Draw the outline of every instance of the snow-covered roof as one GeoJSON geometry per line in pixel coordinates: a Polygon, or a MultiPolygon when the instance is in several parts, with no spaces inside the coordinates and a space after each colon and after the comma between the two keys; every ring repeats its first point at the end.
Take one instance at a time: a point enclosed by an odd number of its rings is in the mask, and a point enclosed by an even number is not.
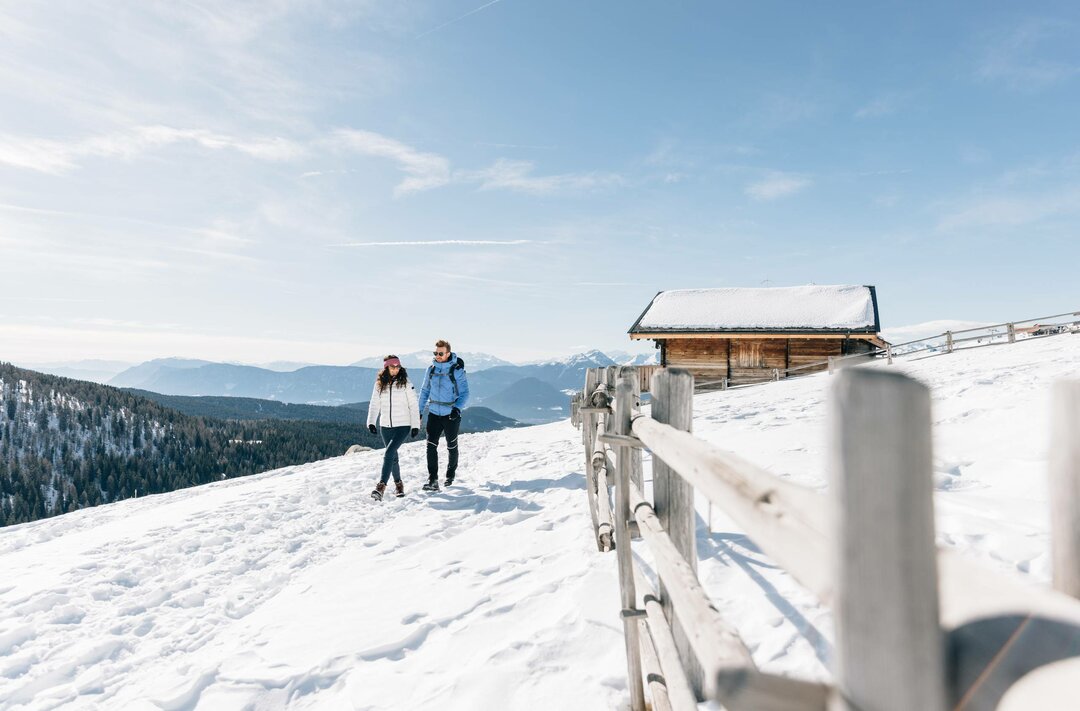
{"type": "Polygon", "coordinates": [[[824,332],[852,332],[877,333],[880,329],[875,290],[874,286],[837,285],[812,285],[796,287],[687,289],[659,292],[630,330],[630,334],[662,332],[767,331],[779,330],[809,333],[824,332]]]}

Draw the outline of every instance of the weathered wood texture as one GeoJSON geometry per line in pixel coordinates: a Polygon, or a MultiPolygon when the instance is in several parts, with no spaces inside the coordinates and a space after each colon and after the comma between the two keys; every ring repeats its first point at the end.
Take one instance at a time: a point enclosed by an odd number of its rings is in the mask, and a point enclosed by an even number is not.
{"type": "Polygon", "coordinates": [[[830,356],[842,356],[842,342],[838,339],[803,339],[793,338],[788,341],[789,354],[788,354],[789,368],[803,368],[796,373],[805,374],[827,370],[827,361],[830,356]]]}
{"type": "MultiPolygon", "coordinates": [[[[653,711],[673,711],[669,696],[666,679],[663,673],[658,653],[648,630],[648,622],[643,618],[638,618],[638,634],[641,646],[641,652],[644,681],[652,704],[648,707],[653,711]]],[[[690,708],[696,709],[696,705],[690,708]]]]}
{"type": "Polygon", "coordinates": [[[1061,381],[1054,386],[1050,462],[1051,538],[1052,545],[1053,583],[1056,590],[1080,599],[1080,380],[1061,381]]]}
{"type": "Polygon", "coordinates": [[[632,421],[632,432],[652,451],[654,459],[654,489],[657,458],[673,467],[695,488],[725,511],[755,543],[766,554],[825,602],[831,599],[832,583],[828,568],[826,503],[824,497],[806,488],[783,480],[744,459],[647,416],[639,416],[632,421]]]}
{"type": "MultiPolygon", "coordinates": [[[[619,371],[619,378],[629,378],[633,384],[630,407],[632,416],[640,413],[641,392],[640,379],[636,367],[624,366],[619,371]]],[[[640,489],[644,490],[643,478],[642,455],[641,449],[636,447],[623,449],[624,454],[629,458],[631,481],[640,489]]],[[[629,422],[626,430],[629,434],[629,422]]]]}
{"type": "Polygon", "coordinates": [[[614,521],[610,501],[610,481],[614,472],[611,466],[611,459],[605,456],[596,468],[597,492],[597,511],[598,525],[596,531],[598,548],[602,552],[607,552],[614,549],[615,545],[614,521]]]}
{"type": "Polygon", "coordinates": [[[838,695],[829,687],[823,684],[762,673],[755,670],[722,670],[718,675],[716,700],[721,701],[724,707],[738,711],[825,711],[838,701],[838,695]]]}
{"type": "MultiPolygon", "coordinates": [[[[619,575],[620,598],[623,611],[624,639],[627,657],[629,690],[632,711],[644,711],[645,707],[642,679],[639,634],[639,626],[636,618],[625,615],[636,609],[636,599],[631,540],[629,525],[631,491],[634,487],[632,482],[627,447],[619,447],[617,454],[615,523],[616,527],[616,553],[619,575]]],[[[614,418],[610,418],[614,433],[626,436],[630,434],[631,408],[634,386],[630,376],[617,382],[614,418]]]]}
{"type": "MultiPolygon", "coordinates": [[[[825,370],[827,358],[860,353],[872,353],[876,347],[866,339],[839,337],[799,337],[785,338],[736,336],[729,337],[671,338],[662,341],[662,361],[665,366],[687,369],[697,380],[718,381],[727,376],[731,386],[770,379],[774,370],[784,371],[790,368],[802,367],[794,374],[804,374],[825,370]]],[[[781,372],[781,377],[787,377],[787,373],[781,372]]]]}
{"type": "MultiPolygon", "coordinates": [[[[581,415],[581,438],[585,448],[585,492],[589,497],[589,514],[593,521],[592,533],[595,538],[599,519],[596,509],[596,475],[593,469],[593,448],[595,444],[594,439],[596,435],[596,413],[584,412],[581,415]]],[[[596,372],[596,368],[592,367],[585,371],[585,387],[583,391],[584,399],[583,405],[592,405],[591,399],[599,379],[596,372]]]]}
{"type": "Polygon", "coordinates": [[[707,596],[697,578],[696,569],[684,557],[660,522],[658,515],[635,487],[630,488],[630,503],[644,540],[653,554],[661,584],[661,600],[665,616],[669,622],[678,653],[695,695],[700,701],[715,695],[716,674],[722,669],[755,669],[754,664],[747,649],[735,631],[722,618],[707,596]],[[693,672],[701,674],[703,665],[709,672],[703,676],[700,689],[694,687],[693,672]],[[670,611],[673,607],[678,613],[673,621],[670,611]],[[687,664],[690,659],[695,660],[693,665],[687,664]]]}
{"type": "MultiPolygon", "coordinates": [[[[591,412],[581,412],[582,430],[584,449],[585,465],[584,469],[589,509],[592,522],[592,531],[595,538],[599,522],[597,504],[597,484],[592,461],[594,446],[596,415],[591,412]]],[[[586,370],[585,379],[584,400],[583,405],[591,406],[591,397],[599,381],[597,369],[590,368],[586,370]]],[[[601,550],[598,540],[598,548],[601,550]]]]}
{"type": "Polygon", "coordinates": [[[929,390],[923,385],[902,375],[883,371],[853,369],[840,372],[830,394],[830,488],[835,501],[834,610],[836,625],[836,678],[844,709],[943,711],[947,707],[943,639],[938,616],[938,589],[934,532],[929,390]]]}
{"type": "MultiPolygon", "coordinates": [[[[670,466],[654,453],[653,462],[653,504],[661,526],[696,576],[697,564],[694,489],[670,466]]],[[[652,386],[652,419],[685,432],[690,432],[692,428],[693,376],[685,370],[669,368],[654,375],[652,386]]],[[[674,609],[669,592],[662,581],[660,587],[660,596],[693,689],[700,700],[704,700],[703,690],[706,682],[700,665],[687,639],[687,634],[680,620],[680,611],[674,609]]]]}
{"type": "Polygon", "coordinates": [[[664,678],[668,696],[672,706],[677,711],[696,711],[698,707],[697,701],[686,675],[668,622],[658,596],[651,585],[636,567],[634,572],[638,592],[643,601],[643,606],[647,616],[647,629],[658,657],[664,678]]]}

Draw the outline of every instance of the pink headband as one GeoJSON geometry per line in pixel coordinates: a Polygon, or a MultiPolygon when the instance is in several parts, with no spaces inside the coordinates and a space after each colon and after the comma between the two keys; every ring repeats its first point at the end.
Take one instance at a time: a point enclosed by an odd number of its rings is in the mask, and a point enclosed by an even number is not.
{"type": "Polygon", "coordinates": [[[384,361],[384,367],[394,366],[392,365],[400,366],[401,364],[400,359],[396,358],[389,358],[384,361]]]}

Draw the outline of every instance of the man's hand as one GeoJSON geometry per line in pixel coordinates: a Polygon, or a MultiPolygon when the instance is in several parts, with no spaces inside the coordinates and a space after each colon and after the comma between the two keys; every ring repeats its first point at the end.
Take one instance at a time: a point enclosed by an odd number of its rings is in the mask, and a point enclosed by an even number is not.
{"type": "Polygon", "coordinates": [[[461,416],[461,412],[459,408],[453,407],[450,414],[450,420],[460,420],[461,416]]]}
{"type": "Polygon", "coordinates": [[[375,425],[373,424],[369,424],[368,427],[369,432],[373,435],[377,435],[377,430],[375,425]]]}

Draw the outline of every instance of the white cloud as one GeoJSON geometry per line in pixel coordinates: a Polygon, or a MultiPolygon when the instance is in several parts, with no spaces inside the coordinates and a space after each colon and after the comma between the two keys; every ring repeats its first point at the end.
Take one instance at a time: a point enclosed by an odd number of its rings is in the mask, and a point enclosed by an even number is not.
{"type": "Polygon", "coordinates": [[[409,176],[396,186],[394,192],[398,195],[440,187],[450,182],[450,165],[448,159],[437,154],[423,152],[396,140],[371,131],[352,129],[342,129],[335,132],[335,141],[339,146],[364,154],[387,158],[397,163],[400,170],[409,176]]]}
{"type": "Polygon", "coordinates": [[[589,191],[608,188],[623,184],[624,180],[619,174],[593,172],[560,174],[545,176],[533,176],[534,164],[530,161],[499,159],[491,167],[477,171],[464,171],[455,176],[467,182],[478,182],[481,190],[493,190],[502,189],[538,195],[547,195],[560,192],[581,191],[589,191]]]}
{"type": "Polygon", "coordinates": [[[801,176],[784,173],[774,173],[760,181],[751,184],[746,187],[745,192],[751,198],[761,201],[769,201],[792,195],[804,189],[812,184],[811,180],[801,176]]]}
{"type": "Polygon", "coordinates": [[[63,174],[76,168],[80,160],[88,157],[132,159],[142,154],[177,143],[190,143],[209,150],[235,150],[257,159],[274,162],[294,160],[305,155],[306,149],[299,143],[279,137],[240,138],[200,129],[180,129],[159,125],[135,127],[129,130],[68,142],[7,135],[0,135],[0,164],[52,174],[63,174]]]}

